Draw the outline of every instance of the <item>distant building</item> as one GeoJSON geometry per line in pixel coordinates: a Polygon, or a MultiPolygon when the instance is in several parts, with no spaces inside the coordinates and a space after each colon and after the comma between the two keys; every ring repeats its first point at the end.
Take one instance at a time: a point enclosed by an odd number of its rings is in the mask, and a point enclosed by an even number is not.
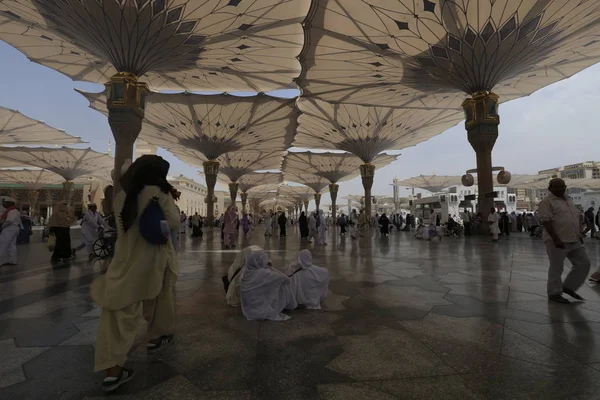
{"type": "MultiPolygon", "coordinates": [[[[37,190],[38,194],[35,210],[32,207],[30,193],[34,191],[22,184],[6,182],[0,184],[0,197],[10,197],[16,199],[16,206],[21,210],[27,211],[32,215],[40,215],[47,218],[51,215],[53,205],[63,199],[64,193],[61,184],[55,184],[47,185],[37,190]]],[[[79,215],[84,211],[85,205],[91,201],[97,201],[93,195],[97,192],[91,187],[92,183],[88,184],[75,184],[71,200],[72,209],[75,215],[79,215]]]]}
{"type": "MultiPolygon", "coordinates": [[[[495,206],[498,210],[510,212],[517,210],[517,195],[514,190],[506,187],[494,187],[493,191],[497,193],[497,195],[494,199],[495,206]]],[[[477,200],[465,200],[465,196],[474,195],[478,196],[478,188],[476,184],[470,187],[460,185],[456,186],[450,187],[447,192],[453,194],[457,194],[458,207],[462,209],[467,208],[471,209],[471,211],[476,211],[477,200]]]]}
{"type": "MultiPolygon", "coordinates": [[[[585,179],[600,179],[600,162],[594,161],[587,161],[583,162],[544,170],[537,172],[540,174],[547,174],[554,178],[585,179]]],[[[587,191],[583,189],[574,188],[568,189],[568,193],[572,198],[575,204],[583,207],[586,209],[591,206],[598,209],[599,199],[599,192],[587,191]]],[[[545,198],[548,192],[545,188],[541,190],[527,190],[532,204],[534,204],[533,208],[537,208],[537,204],[545,198]]]]}
{"type": "Polygon", "coordinates": [[[181,192],[181,196],[177,204],[181,211],[184,211],[188,216],[197,213],[202,216],[206,216],[207,206],[205,202],[205,198],[207,194],[207,190],[205,186],[193,180],[182,175],[177,176],[179,177],[169,177],[168,180],[171,185],[176,189],[181,192]]]}

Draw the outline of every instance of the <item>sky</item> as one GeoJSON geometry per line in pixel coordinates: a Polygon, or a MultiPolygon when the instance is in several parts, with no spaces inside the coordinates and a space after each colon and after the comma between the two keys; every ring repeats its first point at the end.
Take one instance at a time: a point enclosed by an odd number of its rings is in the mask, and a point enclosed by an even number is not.
{"type": "MultiPolygon", "coordinates": [[[[513,174],[535,173],[539,170],[591,160],[600,160],[597,142],[599,120],[594,119],[600,114],[600,65],[595,65],[566,80],[555,83],[527,97],[501,104],[499,109],[500,119],[499,136],[493,151],[493,165],[504,167],[513,174]]],[[[109,140],[114,141],[106,117],[88,107],[88,102],[74,88],[97,92],[104,90],[102,85],[74,81],[53,70],[31,62],[17,50],[0,41],[0,106],[18,110],[29,117],[43,121],[52,126],[66,130],[69,134],[82,137],[92,149],[103,152],[107,151],[109,140]]],[[[392,178],[404,179],[421,174],[462,175],[468,169],[475,168],[475,155],[467,140],[463,121],[456,126],[425,142],[414,147],[402,150],[398,160],[384,168],[377,170],[372,191],[375,196],[392,196],[392,178]]],[[[182,174],[203,183],[203,177],[198,174],[198,168],[183,163],[165,151],[158,152],[171,163],[171,175],[182,174]]],[[[338,196],[338,204],[342,205],[345,195],[363,193],[361,181],[359,177],[350,181],[341,183],[338,196]]],[[[321,201],[326,206],[330,201],[326,193],[321,201]]],[[[399,195],[407,196],[410,190],[402,189],[399,195]]],[[[225,190],[224,185],[216,189],[225,190]]]]}

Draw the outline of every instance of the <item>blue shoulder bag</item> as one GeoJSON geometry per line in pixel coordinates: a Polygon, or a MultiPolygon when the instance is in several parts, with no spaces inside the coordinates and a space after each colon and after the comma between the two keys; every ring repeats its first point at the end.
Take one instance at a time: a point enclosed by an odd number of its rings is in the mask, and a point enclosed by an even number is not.
{"type": "Polygon", "coordinates": [[[161,225],[161,221],[165,221],[166,217],[159,203],[157,197],[154,197],[148,204],[140,217],[139,224],[140,233],[143,238],[151,244],[156,245],[163,245],[168,243],[168,236],[165,236],[161,225]]]}

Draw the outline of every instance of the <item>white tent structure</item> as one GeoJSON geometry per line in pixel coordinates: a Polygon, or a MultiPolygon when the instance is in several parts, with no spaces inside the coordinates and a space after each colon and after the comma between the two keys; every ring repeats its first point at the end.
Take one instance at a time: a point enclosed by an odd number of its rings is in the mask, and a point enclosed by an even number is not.
{"type": "MultiPolygon", "coordinates": [[[[491,193],[494,185],[492,174],[492,150],[498,135],[498,103],[526,96],[545,86],[568,77],[600,61],[600,1],[534,0],[423,1],[405,0],[320,0],[306,32],[309,44],[302,56],[307,66],[297,81],[305,97],[322,99],[328,103],[355,104],[376,107],[399,107],[417,112],[434,113],[445,110],[457,111],[464,108],[469,142],[477,154],[477,161],[479,193],[491,193]]],[[[479,209],[485,212],[493,206],[493,199],[480,196],[479,209]]]]}
{"type": "Polygon", "coordinates": [[[432,137],[457,124],[463,117],[463,113],[456,110],[422,110],[367,106],[352,104],[329,103],[312,98],[300,98],[297,103],[301,114],[298,120],[298,133],[295,138],[294,146],[304,148],[342,150],[352,153],[364,162],[359,166],[366,199],[367,198],[365,210],[370,216],[371,210],[371,189],[376,168],[373,162],[383,150],[399,150],[413,146],[432,137]]]}
{"type": "Polygon", "coordinates": [[[105,154],[97,152],[91,149],[75,149],[64,147],[58,149],[37,147],[38,148],[22,147],[16,147],[6,148],[0,148],[0,158],[19,165],[43,169],[56,174],[63,178],[63,195],[65,200],[70,202],[73,192],[75,179],[86,177],[95,177],[104,178],[114,165],[111,157],[105,154]]]}
{"type": "Polygon", "coordinates": [[[421,175],[394,182],[393,186],[398,186],[412,188],[416,188],[426,190],[432,193],[436,193],[440,192],[444,189],[453,186],[461,185],[461,176],[450,176],[428,175],[421,175]]]}
{"type": "MultiPolygon", "coordinates": [[[[308,174],[316,175],[329,181],[329,191],[332,203],[332,216],[335,220],[336,214],[336,205],[337,195],[339,187],[338,182],[349,180],[354,178],[360,174],[361,159],[350,153],[312,152],[308,151],[306,152],[288,152],[284,158],[283,169],[284,174],[293,174],[303,178],[308,174]]],[[[376,156],[371,163],[375,168],[381,168],[396,160],[400,156],[387,154],[383,153],[376,156]]]]}
{"type": "Polygon", "coordinates": [[[242,175],[237,181],[238,187],[241,192],[240,196],[241,198],[243,212],[245,212],[248,198],[250,191],[262,191],[267,192],[272,191],[276,191],[279,185],[283,180],[283,174],[280,172],[253,172],[242,175]]]}
{"type": "Polygon", "coordinates": [[[0,39],[20,50],[31,60],[66,75],[74,80],[106,84],[111,94],[106,103],[109,123],[115,139],[115,191],[119,190],[118,180],[122,166],[133,158],[133,147],[140,131],[145,112],[145,100],[149,90],[178,90],[220,92],[243,91],[264,92],[295,87],[292,80],[301,73],[302,65],[298,58],[304,47],[305,31],[302,24],[309,13],[312,0],[255,0],[251,1],[231,0],[74,1],[2,0],[0,10],[0,39]]]}
{"type": "Polygon", "coordinates": [[[42,144],[55,145],[75,144],[84,143],[81,138],[68,135],[65,131],[49,126],[43,122],[32,119],[15,110],[0,107],[0,145],[38,145],[42,144]]]}
{"type": "MultiPolygon", "coordinates": [[[[207,188],[207,218],[213,218],[214,202],[214,189],[221,164],[219,158],[229,153],[242,153],[251,150],[270,153],[283,152],[291,145],[296,129],[298,113],[294,106],[295,99],[283,99],[261,94],[254,96],[239,97],[226,94],[214,95],[201,95],[186,93],[174,94],[152,93],[147,98],[142,132],[139,136],[147,143],[167,149],[183,161],[190,164],[203,167],[207,188]]],[[[101,112],[106,112],[106,93],[82,93],[90,102],[90,107],[101,112]]],[[[248,165],[248,158],[241,156],[232,158],[248,165]]],[[[264,168],[258,164],[256,169],[244,167],[245,173],[264,168]]]]}

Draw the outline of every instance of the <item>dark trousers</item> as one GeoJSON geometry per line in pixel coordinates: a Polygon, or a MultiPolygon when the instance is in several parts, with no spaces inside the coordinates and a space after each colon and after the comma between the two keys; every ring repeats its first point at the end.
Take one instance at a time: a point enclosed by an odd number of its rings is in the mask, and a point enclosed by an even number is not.
{"type": "Polygon", "coordinates": [[[591,237],[593,238],[596,231],[596,228],[594,224],[588,221],[586,224],[586,228],[583,232],[583,235],[585,235],[589,232],[591,231],[591,237]]]}
{"type": "Polygon", "coordinates": [[[464,222],[464,231],[465,236],[471,236],[471,222],[464,222]]]}
{"type": "Polygon", "coordinates": [[[70,235],[70,227],[51,227],[49,232],[54,234],[56,238],[56,242],[54,251],[52,255],[52,260],[67,259],[72,257],[72,253],[70,235]]]}

